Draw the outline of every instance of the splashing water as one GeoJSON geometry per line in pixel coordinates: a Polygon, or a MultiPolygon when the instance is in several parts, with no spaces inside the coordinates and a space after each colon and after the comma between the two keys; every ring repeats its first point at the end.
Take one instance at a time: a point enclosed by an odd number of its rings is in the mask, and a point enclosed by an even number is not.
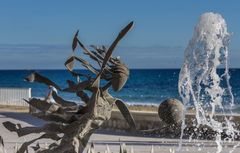
{"type": "MultiPolygon", "coordinates": [[[[195,28],[193,37],[190,41],[188,46],[185,51],[184,63],[181,69],[179,77],[179,82],[178,86],[180,95],[186,108],[188,105],[193,104],[195,108],[196,114],[196,128],[202,125],[208,126],[216,132],[215,140],[218,146],[217,151],[218,153],[222,151],[222,147],[221,145],[223,141],[220,134],[224,131],[229,139],[233,140],[236,131],[234,128],[234,123],[231,122],[225,114],[225,105],[229,105],[230,109],[234,104],[234,99],[229,81],[230,78],[228,70],[228,47],[230,34],[227,31],[227,26],[225,21],[221,15],[213,13],[204,13],[200,18],[198,23],[195,28]],[[224,121],[220,122],[214,119],[217,108],[221,112],[224,117],[224,121]],[[225,70],[223,74],[219,74],[217,71],[218,68],[224,68],[225,70]]],[[[183,132],[186,126],[185,123],[185,118],[182,125],[182,138],[183,132]]]]}

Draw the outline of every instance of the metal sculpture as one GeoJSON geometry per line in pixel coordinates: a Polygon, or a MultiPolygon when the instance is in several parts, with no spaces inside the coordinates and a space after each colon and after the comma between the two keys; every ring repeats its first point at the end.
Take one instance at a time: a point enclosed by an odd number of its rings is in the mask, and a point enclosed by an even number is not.
{"type": "Polygon", "coordinates": [[[73,39],[72,48],[74,53],[77,47],[80,46],[83,50],[84,54],[88,55],[93,60],[101,67],[98,69],[93,66],[88,62],[80,57],[74,55],[67,59],[65,63],[66,68],[73,76],[77,78],[77,82],[67,80],[68,86],[67,88],[63,89],[51,80],[35,72],[25,78],[26,81],[33,82],[43,83],[49,86],[53,86],[60,91],[74,93],[81,98],[85,105],[79,105],[73,102],[62,99],[56,92],[52,91],[52,96],[56,103],[52,103],[45,100],[34,98],[25,101],[31,106],[41,111],[39,113],[35,113],[35,116],[48,121],[53,121],[41,127],[21,127],[21,125],[12,123],[8,121],[3,123],[3,124],[9,131],[16,132],[19,137],[24,136],[28,134],[44,132],[44,134],[38,138],[29,141],[22,144],[17,153],[23,153],[28,150],[28,146],[37,140],[45,138],[54,140],[55,142],[49,145],[47,149],[38,146],[34,147],[35,153],[82,153],[90,137],[95,130],[101,127],[104,122],[110,119],[112,110],[114,103],[118,108],[132,129],[136,128],[134,120],[127,107],[123,101],[113,97],[109,94],[108,90],[111,85],[114,91],[120,91],[128,79],[129,74],[129,70],[125,64],[120,61],[120,59],[112,57],[112,53],[118,43],[133,26],[133,22],[130,22],[120,33],[108,49],[104,46],[100,47],[92,46],[93,51],[88,50],[80,41],[78,38],[78,30],[73,39]],[[75,60],[79,62],[89,71],[94,75],[88,75],[77,72],[73,70],[75,60]],[[100,86],[100,80],[105,80],[107,84],[100,86]],[[91,96],[88,96],[87,92],[91,92],[91,96]],[[59,136],[60,132],[64,136],[59,136]]]}

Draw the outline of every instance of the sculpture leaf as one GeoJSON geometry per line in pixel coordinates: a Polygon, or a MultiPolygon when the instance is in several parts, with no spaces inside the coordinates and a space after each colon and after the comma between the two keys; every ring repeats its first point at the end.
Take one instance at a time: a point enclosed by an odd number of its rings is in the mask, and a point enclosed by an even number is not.
{"type": "Polygon", "coordinates": [[[134,119],[129,110],[124,102],[120,100],[116,100],[116,101],[115,103],[118,108],[125,119],[129,125],[132,130],[135,130],[136,129],[136,125],[134,119]]]}
{"type": "Polygon", "coordinates": [[[77,46],[78,41],[77,37],[79,32],[79,30],[78,30],[75,35],[73,39],[72,45],[72,49],[74,52],[77,46]]]}
{"type": "Polygon", "coordinates": [[[46,84],[48,86],[52,86],[56,88],[57,90],[61,90],[61,88],[55,83],[46,77],[43,76],[36,72],[33,73],[29,75],[25,78],[23,79],[29,82],[36,82],[46,84]]]}

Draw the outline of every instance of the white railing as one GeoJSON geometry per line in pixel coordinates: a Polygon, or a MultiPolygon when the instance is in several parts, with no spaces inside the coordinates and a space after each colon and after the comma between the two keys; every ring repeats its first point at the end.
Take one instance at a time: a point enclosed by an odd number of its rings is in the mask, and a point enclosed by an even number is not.
{"type": "Polygon", "coordinates": [[[28,106],[28,104],[22,99],[29,99],[31,96],[31,88],[1,88],[0,86],[0,105],[7,105],[24,106],[28,106]]]}

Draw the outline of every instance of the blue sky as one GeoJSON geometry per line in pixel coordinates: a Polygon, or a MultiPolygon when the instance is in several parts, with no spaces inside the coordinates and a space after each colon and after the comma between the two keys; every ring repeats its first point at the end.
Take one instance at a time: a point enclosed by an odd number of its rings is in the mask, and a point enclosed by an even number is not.
{"type": "Polygon", "coordinates": [[[0,2],[0,69],[45,69],[64,68],[63,64],[65,60],[71,53],[71,43],[73,35],[78,28],[80,31],[79,38],[87,45],[95,44],[98,45],[109,45],[116,36],[121,28],[129,22],[133,20],[136,25],[120,43],[114,54],[122,56],[120,57],[132,68],[178,68],[182,65],[183,52],[192,36],[194,27],[199,17],[202,13],[211,11],[219,13],[226,19],[228,26],[229,32],[233,33],[230,45],[230,61],[231,67],[240,67],[240,55],[239,51],[240,47],[240,2],[236,1],[211,1],[203,0],[199,1],[189,0],[179,1],[168,0],[164,1],[160,0],[145,1],[137,0],[127,0],[115,1],[111,0],[99,1],[79,1],[50,0],[32,1],[28,0],[16,1],[6,0],[0,2]]]}

